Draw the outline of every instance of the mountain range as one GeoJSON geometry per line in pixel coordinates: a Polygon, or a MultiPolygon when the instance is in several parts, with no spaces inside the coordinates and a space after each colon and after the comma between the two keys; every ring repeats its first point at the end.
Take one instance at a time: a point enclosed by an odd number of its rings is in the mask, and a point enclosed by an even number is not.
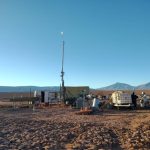
{"type": "MultiPolygon", "coordinates": [[[[59,91],[60,89],[60,87],[58,86],[48,86],[44,87],[34,86],[0,86],[0,92],[30,92],[30,91],[32,92],[36,90],[39,91],[45,90],[54,91],[59,91]]],[[[124,83],[120,83],[118,82],[116,83],[105,87],[94,89],[91,90],[150,90],[150,82],[148,83],[136,86],[134,86],[124,83]]]]}
{"type": "Polygon", "coordinates": [[[133,86],[125,83],[121,83],[117,82],[118,83],[112,84],[112,85],[100,88],[97,89],[100,90],[150,90],[150,82],[148,83],[136,86],[133,86]]]}
{"type": "Polygon", "coordinates": [[[46,90],[53,91],[59,91],[60,87],[56,86],[49,86],[45,87],[33,86],[0,86],[0,92],[30,92],[31,91],[32,92],[37,90],[38,91],[46,90]]]}

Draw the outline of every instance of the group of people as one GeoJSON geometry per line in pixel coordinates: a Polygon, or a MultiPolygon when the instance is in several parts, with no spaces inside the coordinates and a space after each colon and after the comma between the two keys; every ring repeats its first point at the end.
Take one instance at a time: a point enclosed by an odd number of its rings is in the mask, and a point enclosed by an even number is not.
{"type": "MultiPolygon", "coordinates": [[[[142,92],[142,95],[140,97],[140,107],[143,108],[145,107],[148,101],[147,98],[147,94],[146,96],[145,92],[142,92]]],[[[137,108],[137,102],[138,96],[133,92],[131,95],[132,102],[134,106],[134,108],[137,108]]]]}

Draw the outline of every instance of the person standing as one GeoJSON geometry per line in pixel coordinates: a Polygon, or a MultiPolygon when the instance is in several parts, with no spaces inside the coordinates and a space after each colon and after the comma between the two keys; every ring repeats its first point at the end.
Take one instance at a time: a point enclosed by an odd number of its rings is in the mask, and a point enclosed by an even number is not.
{"type": "Polygon", "coordinates": [[[143,109],[146,105],[147,101],[147,94],[146,96],[145,92],[142,92],[140,103],[140,104],[143,109]]]}
{"type": "Polygon", "coordinates": [[[134,94],[136,93],[133,92],[131,96],[132,102],[133,103],[135,110],[137,106],[137,100],[138,96],[134,94]]]}

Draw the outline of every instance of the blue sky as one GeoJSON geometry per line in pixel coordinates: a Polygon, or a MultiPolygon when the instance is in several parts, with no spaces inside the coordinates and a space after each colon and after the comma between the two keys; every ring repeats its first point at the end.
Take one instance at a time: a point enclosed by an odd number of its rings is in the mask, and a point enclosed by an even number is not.
{"type": "Polygon", "coordinates": [[[62,45],[62,40],[60,32],[64,31],[65,49],[65,62],[64,66],[65,76],[65,84],[70,86],[87,85],[93,88],[102,87],[117,82],[121,82],[136,85],[145,83],[150,81],[150,72],[149,68],[150,64],[149,58],[150,54],[150,0],[128,0],[124,1],[118,0],[40,0],[0,0],[0,53],[1,51],[0,64],[1,68],[0,75],[0,85],[9,85],[13,86],[24,85],[51,86],[56,85],[60,85],[61,80],[60,80],[62,45]]]}

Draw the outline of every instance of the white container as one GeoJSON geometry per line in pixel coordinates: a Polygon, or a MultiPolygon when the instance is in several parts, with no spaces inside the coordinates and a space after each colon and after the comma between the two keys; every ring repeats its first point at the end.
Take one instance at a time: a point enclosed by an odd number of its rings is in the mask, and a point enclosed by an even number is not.
{"type": "Polygon", "coordinates": [[[37,91],[34,91],[34,97],[37,97],[37,91]]]}
{"type": "Polygon", "coordinates": [[[96,108],[100,108],[99,107],[100,100],[96,98],[93,99],[92,107],[96,108]]]}
{"type": "Polygon", "coordinates": [[[113,95],[111,96],[112,100],[114,106],[132,106],[133,105],[132,102],[131,95],[127,93],[123,93],[122,91],[117,91],[111,94],[113,95]]]}

